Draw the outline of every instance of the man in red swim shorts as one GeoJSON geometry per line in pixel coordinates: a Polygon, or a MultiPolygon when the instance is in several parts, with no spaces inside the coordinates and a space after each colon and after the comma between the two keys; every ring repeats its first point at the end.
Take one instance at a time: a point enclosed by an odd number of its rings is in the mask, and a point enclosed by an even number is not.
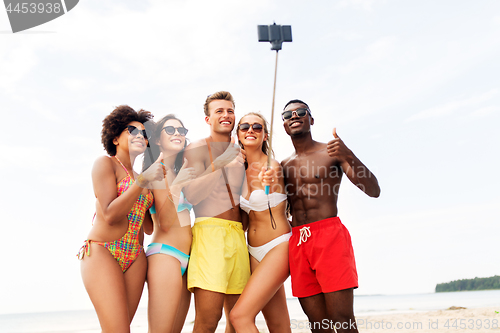
{"type": "Polygon", "coordinates": [[[379,197],[380,191],[377,179],[370,171],[346,146],[333,129],[333,139],[326,144],[314,141],[311,135],[311,126],[315,123],[307,104],[300,100],[292,100],[285,105],[282,117],[286,133],[291,137],[295,150],[294,154],[282,162],[288,199],[291,207],[293,234],[289,241],[289,255],[291,278],[293,295],[299,298],[302,307],[309,320],[313,332],[333,332],[334,326],[338,332],[358,332],[355,321],[353,309],[353,289],[358,287],[358,280],[353,250],[349,233],[337,216],[337,208],[338,190],[344,173],[351,182],[371,197],[379,197]]]}

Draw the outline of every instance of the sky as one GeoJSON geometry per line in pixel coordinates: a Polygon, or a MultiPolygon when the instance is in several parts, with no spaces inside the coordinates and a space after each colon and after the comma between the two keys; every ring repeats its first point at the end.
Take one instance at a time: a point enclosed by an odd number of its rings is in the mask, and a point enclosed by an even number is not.
{"type": "MultiPolygon", "coordinates": [[[[331,141],[334,126],[341,139],[377,177],[382,191],[380,198],[368,198],[345,178],[340,190],[339,215],[351,234],[359,276],[357,295],[433,293],[436,284],[458,279],[500,275],[498,235],[500,231],[499,156],[500,130],[500,2],[494,0],[472,1],[321,0],[315,1],[143,0],[102,1],[86,0],[62,17],[29,30],[12,35],[6,12],[0,10],[0,111],[3,117],[0,170],[3,177],[0,203],[2,231],[0,289],[0,313],[35,312],[86,309],[93,308],[83,286],[76,254],[90,230],[95,201],[90,174],[94,160],[105,153],[100,141],[102,119],[121,103],[153,112],[157,120],[172,112],[184,121],[191,142],[208,136],[209,128],[204,121],[203,106],[206,96],[220,90],[230,91],[235,99],[237,120],[247,112],[258,111],[270,119],[275,55],[269,44],[257,42],[257,24],[292,25],[293,43],[284,43],[279,55],[275,126],[273,140],[277,160],[282,160],[294,152],[290,138],[285,134],[279,114],[287,100],[298,98],[308,102],[315,122],[311,132],[315,141],[331,141]]],[[[286,294],[291,297],[288,281],[286,294]]]]}

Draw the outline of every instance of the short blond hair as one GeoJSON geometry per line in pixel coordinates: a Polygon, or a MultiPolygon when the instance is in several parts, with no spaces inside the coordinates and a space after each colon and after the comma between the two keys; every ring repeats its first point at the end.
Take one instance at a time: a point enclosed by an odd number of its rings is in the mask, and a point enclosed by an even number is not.
{"type": "Polygon", "coordinates": [[[205,102],[204,107],[204,111],[206,116],[210,116],[209,110],[208,107],[211,102],[215,100],[225,100],[230,101],[233,105],[233,109],[235,104],[232,96],[230,92],[224,91],[219,91],[215,93],[208,96],[205,102]]]}

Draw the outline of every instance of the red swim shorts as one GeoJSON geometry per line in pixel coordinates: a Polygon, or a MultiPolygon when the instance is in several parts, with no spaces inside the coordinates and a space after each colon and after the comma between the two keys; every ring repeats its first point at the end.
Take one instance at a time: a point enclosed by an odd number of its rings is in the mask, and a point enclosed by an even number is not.
{"type": "Polygon", "coordinates": [[[353,250],[349,233],[338,217],[334,217],[292,228],[292,235],[289,241],[289,261],[293,296],[301,298],[315,295],[321,293],[326,293],[358,287],[358,279],[353,250]]]}

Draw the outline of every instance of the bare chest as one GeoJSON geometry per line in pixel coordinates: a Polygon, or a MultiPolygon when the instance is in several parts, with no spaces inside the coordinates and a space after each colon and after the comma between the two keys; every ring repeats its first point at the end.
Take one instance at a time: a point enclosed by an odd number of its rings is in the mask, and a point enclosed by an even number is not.
{"type": "Polygon", "coordinates": [[[315,184],[326,182],[335,182],[340,180],[343,172],[337,162],[324,153],[318,152],[313,154],[302,156],[296,156],[289,160],[284,166],[283,170],[285,179],[288,186],[300,185],[315,184]]]}

